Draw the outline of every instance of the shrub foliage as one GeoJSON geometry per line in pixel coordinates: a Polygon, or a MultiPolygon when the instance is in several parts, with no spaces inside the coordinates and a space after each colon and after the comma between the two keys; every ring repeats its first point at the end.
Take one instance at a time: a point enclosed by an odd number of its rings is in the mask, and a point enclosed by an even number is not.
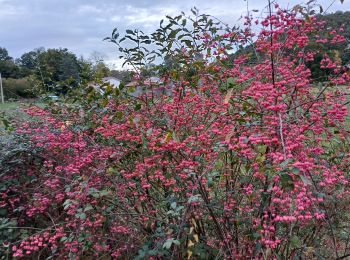
{"type": "Polygon", "coordinates": [[[245,29],[222,27],[209,16],[201,15],[193,9],[194,17],[168,17],[169,25],[163,25],[154,35],[146,36],[138,31],[127,31],[126,37],[120,38],[115,30],[109,40],[119,45],[126,61],[136,68],[135,80],[145,81],[137,72],[151,56],[167,58],[167,62],[156,68],[163,77],[163,85],[171,89],[172,95],[154,95],[153,90],[160,87],[155,83],[141,96],[130,95],[131,89],[126,87],[115,90],[108,88],[103,97],[98,98],[94,92],[86,92],[78,102],[52,106],[47,110],[34,108],[25,111],[36,120],[18,126],[16,132],[35,152],[19,151],[17,157],[2,158],[1,169],[1,227],[2,252],[17,257],[92,258],[96,257],[150,259],[244,259],[341,258],[349,254],[349,132],[346,127],[347,109],[347,86],[349,78],[338,62],[325,54],[321,61],[321,68],[331,72],[327,84],[314,85],[307,64],[320,54],[309,50],[308,45],[339,44],[345,41],[335,30],[320,37],[319,32],[328,30],[325,23],[317,21],[315,17],[301,13],[300,7],[292,10],[282,10],[276,4],[265,19],[255,21],[251,16],[246,17],[245,29]],[[256,56],[242,55],[232,61],[228,58],[233,46],[237,48],[253,42],[256,56]],[[134,41],[138,47],[127,49],[121,46],[125,38],[134,41]],[[252,26],[261,26],[260,34],[254,35],[252,26]],[[158,45],[161,49],[145,48],[150,44],[158,45]],[[185,27],[190,20],[192,28],[185,27]]]}

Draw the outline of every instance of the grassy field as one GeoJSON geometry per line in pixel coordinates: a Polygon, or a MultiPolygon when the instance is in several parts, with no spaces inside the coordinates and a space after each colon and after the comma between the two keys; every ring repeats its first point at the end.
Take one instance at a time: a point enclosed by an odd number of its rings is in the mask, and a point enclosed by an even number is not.
{"type": "Polygon", "coordinates": [[[38,101],[40,102],[10,102],[0,103],[0,114],[1,112],[10,113],[18,110],[22,107],[25,107],[33,105],[41,107],[45,107],[45,103],[38,101]]]}
{"type": "Polygon", "coordinates": [[[0,103],[0,111],[5,111],[12,110],[18,108],[19,105],[18,102],[10,102],[6,103],[0,103]]]}
{"type": "Polygon", "coordinates": [[[21,108],[29,107],[35,105],[33,106],[45,107],[45,103],[38,101],[33,102],[33,100],[29,100],[31,101],[17,102],[10,102],[0,103],[0,135],[1,135],[5,134],[5,130],[10,128],[8,127],[12,125],[10,123],[12,119],[24,119],[25,121],[26,116],[21,110],[21,108]]]}

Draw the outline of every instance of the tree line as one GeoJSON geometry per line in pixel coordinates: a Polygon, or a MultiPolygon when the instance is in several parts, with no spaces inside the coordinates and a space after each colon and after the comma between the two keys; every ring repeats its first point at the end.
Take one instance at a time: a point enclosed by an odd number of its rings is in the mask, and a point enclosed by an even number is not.
{"type": "Polygon", "coordinates": [[[43,47],[37,48],[21,55],[21,57],[16,59],[11,56],[6,48],[0,46],[0,70],[4,83],[5,97],[9,98],[28,97],[32,97],[44,93],[65,94],[69,89],[76,88],[81,85],[86,85],[88,82],[110,76],[114,76],[124,78],[127,72],[112,70],[107,66],[103,60],[99,59],[86,59],[83,57],[78,57],[66,48],[52,48],[46,49],[43,47]]]}

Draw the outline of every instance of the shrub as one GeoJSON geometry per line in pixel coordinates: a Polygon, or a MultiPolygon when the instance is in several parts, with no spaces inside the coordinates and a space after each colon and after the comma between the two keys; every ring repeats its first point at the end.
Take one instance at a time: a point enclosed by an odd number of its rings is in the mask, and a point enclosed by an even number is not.
{"type": "Polygon", "coordinates": [[[7,78],[3,79],[3,86],[4,96],[6,99],[31,98],[35,97],[34,90],[34,86],[32,81],[28,78],[15,79],[11,78],[7,78]]]}
{"type": "MultiPolygon", "coordinates": [[[[13,221],[23,230],[27,230],[27,237],[21,241],[11,240],[7,242],[13,257],[91,258],[96,257],[151,259],[217,258],[238,259],[344,258],[348,253],[349,191],[349,133],[345,126],[347,115],[347,95],[346,88],[349,78],[331,58],[325,55],[321,63],[322,67],[333,72],[327,84],[318,88],[312,85],[306,63],[314,59],[315,53],[304,51],[310,42],[320,41],[317,32],[326,28],[313,17],[301,17],[297,9],[290,11],[281,10],[276,4],[275,13],[256,23],[262,26],[260,34],[254,36],[250,27],[253,21],[250,16],[246,18],[247,29],[235,34],[228,33],[219,36],[206,34],[192,40],[199,41],[209,60],[196,60],[183,48],[176,54],[181,60],[181,66],[164,71],[165,83],[174,86],[171,96],[152,95],[151,91],[139,97],[132,97],[124,87],[118,90],[109,89],[100,100],[91,92],[78,103],[51,106],[48,112],[36,107],[25,111],[37,121],[23,124],[17,131],[18,135],[28,139],[31,146],[36,149],[44,161],[27,168],[25,175],[17,167],[0,177],[8,182],[27,175],[29,180],[8,186],[1,194],[3,201],[1,205],[8,211],[6,221],[13,221]],[[235,59],[232,64],[227,64],[228,52],[218,42],[236,40],[240,44],[245,44],[253,38],[259,59],[253,65],[245,55],[235,59]],[[194,75],[186,64],[196,67],[194,75]]],[[[130,53],[128,61],[138,63],[139,51],[135,60],[130,53]]],[[[182,18],[169,18],[178,23],[182,18]]]]}

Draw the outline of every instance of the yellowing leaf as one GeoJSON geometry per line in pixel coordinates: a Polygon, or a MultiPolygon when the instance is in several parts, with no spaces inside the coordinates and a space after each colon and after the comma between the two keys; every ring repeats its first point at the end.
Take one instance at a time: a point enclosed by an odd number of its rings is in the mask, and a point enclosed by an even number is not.
{"type": "Polygon", "coordinates": [[[229,89],[226,95],[224,100],[224,104],[228,104],[232,95],[233,91],[233,88],[232,88],[230,89],[229,89]]]}
{"type": "Polygon", "coordinates": [[[197,228],[197,226],[196,222],[194,218],[191,219],[191,220],[194,227],[197,228]]]}
{"type": "Polygon", "coordinates": [[[194,234],[193,236],[196,242],[198,243],[199,242],[199,238],[197,234],[194,234]]]}
{"type": "Polygon", "coordinates": [[[192,253],[192,251],[190,250],[187,251],[188,256],[187,259],[191,259],[192,253]]]}
{"type": "Polygon", "coordinates": [[[188,242],[188,247],[193,247],[195,245],[190,239],[188,242]]]}
{"type": "Polygon", "coordinates": [[[259,153],[264,154],[266,153],[267,147],[266,145],[261,145],[257,146],[257,149],[259,153]]]}
{"type": "Polygon", "coordinates": [[[266,156],[265,155],[261,155],[261,156],[256,157],[256,161],[261,164],[262,162],[263,164],[266,160],[266,156]]]}
{"type": "Polygon", "coordinates": [[[172,133],[170,132],[169,131],[163,141],[164,144],[165,142],[165,144],[169,143],[169,142],[172,138],[172,133]]]}
{"type": "Polygon", "coordinates": [[[228,133],[230,134],[227,134],[225,138],[225,142],[229,142],[231,138],[234,134],[234,131],[233,130],[228,133]]]}

